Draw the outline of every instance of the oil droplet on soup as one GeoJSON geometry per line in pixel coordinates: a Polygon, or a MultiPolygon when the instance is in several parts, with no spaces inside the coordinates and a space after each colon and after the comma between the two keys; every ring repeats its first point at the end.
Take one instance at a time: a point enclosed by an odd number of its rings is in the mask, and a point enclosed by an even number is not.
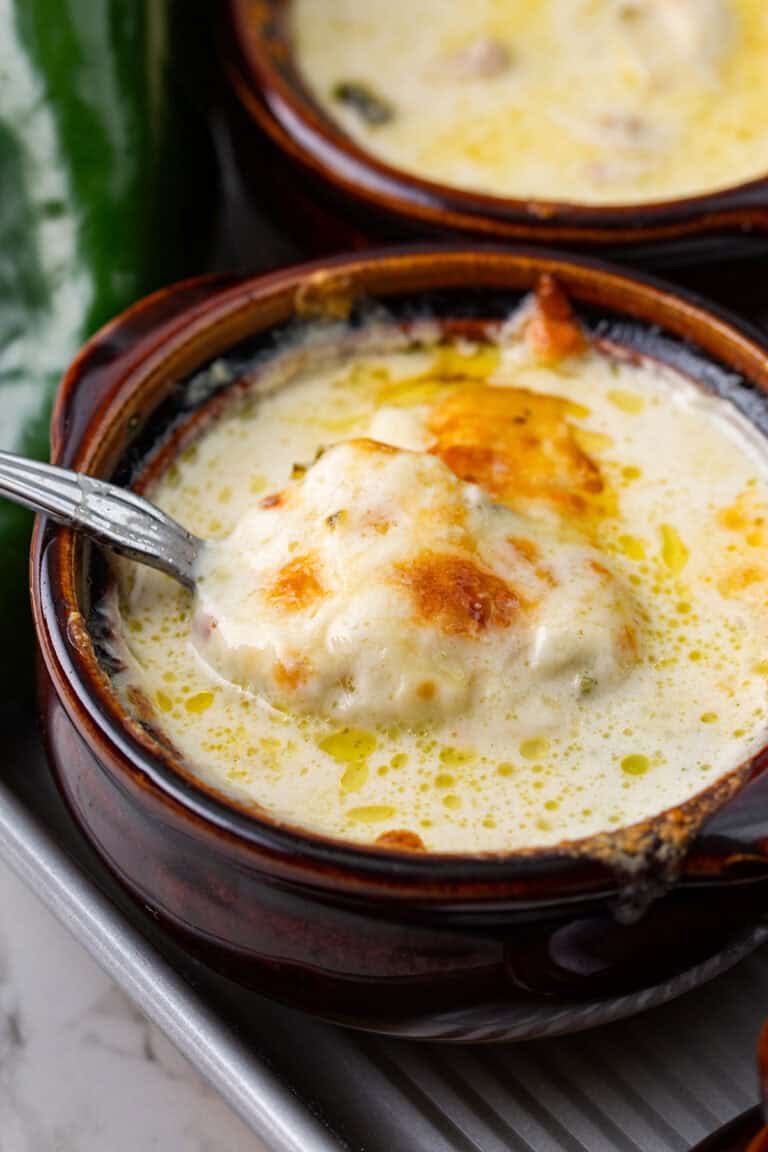
{"type": "Polygon", "coordinates": [[[644,775],[650,769],[650,760],[646,755],[640,754],[630,754],[623,758],[621,764],[622,770],[629,775],[636,776],[644,775]]]}

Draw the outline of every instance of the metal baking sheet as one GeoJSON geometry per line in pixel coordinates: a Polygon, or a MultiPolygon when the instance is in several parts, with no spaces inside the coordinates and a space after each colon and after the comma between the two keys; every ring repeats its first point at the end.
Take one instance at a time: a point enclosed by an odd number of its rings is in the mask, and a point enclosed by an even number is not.
{"type": "Polygon", "coordinates": [[[27,723],[9,744],[0,776],[0,853],[275,1152],[329,1152],[344,1148],[362,1152],[507,1152],[604,1152],[680,1152],[757,1101],[754,1051],[761,1015],[768,1011],[768,947],[764,946],[726,974],[666,1006],[637,1017],[580,1034],[516,1044],[466,1048],[390,1040],[340,1029],[247,992],[191,959],[170,941],[153,918],[125,897],[78,832],[52,783],[34,727],[27,723]]]}

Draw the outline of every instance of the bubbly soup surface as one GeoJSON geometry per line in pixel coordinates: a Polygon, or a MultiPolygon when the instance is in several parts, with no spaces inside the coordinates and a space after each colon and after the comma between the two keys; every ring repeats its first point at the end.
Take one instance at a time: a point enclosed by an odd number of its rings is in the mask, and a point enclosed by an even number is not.
{"type": "Polygon", "coordinates": [[[288,349],[275,357],[156,482],[150,496],[193,531],[213,541],[195,597],[155,572],[124,563],[110,604],[125,667],[116,680],[131,706],[165,732],[195,774],[227,796],[261,807],[276,819],[344,839],[431,851],[496,851],[551,844],[634,823],[692,796],[753,753],[766,736],[768,546],[768,467],[762,438],[736,410],[667,367],[587,342],[555,283],[548,282],[487,342],[438,343],[427,329],[417,341],[374,326],[346,352],[288,349]]]}
{"type": "Polygon", "coordinates": [[[768,7],[763,0],[475,0],[471,3],[418,0],[293,0],[290,8],[293,40],[299,68],[319,103],[359,144],[386,162],[424,178],[497,195],[595,203],[638,203],[711,191],[768,173],[768,7]]]}

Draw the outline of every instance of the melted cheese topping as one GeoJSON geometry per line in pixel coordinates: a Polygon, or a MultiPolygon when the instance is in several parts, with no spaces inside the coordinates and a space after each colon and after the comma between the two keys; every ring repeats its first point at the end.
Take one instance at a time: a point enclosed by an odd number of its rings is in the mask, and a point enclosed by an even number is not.
{"type": "Polygon", "coordinates": [[[293,0],[291,7],[293,36],[298,65],[317,100],[354,140],[385,162],[425,178],[498,195],[593,203],[638,203],[711,191],[768,173],[768,6],[761,0],[474,0],[473,4],[422,0],[293,0]]]}
{"type": "Polygon", "coordinates": [[[300,478],[282,492],[249,509],[221,545],[210,549],[200,578],[196,620],[196,650],[227,680],[264,696],[279,708],[314,712],[341,722],[420,724],[459,716],[481,705],[507,709],[527,694],[533,678],[542,691],[579,695],[587,681],[607,690],[637,654],[632,598],[606,566],[598,550],[566,543],[461,481],[434,455],[398,450],[371,440],[352,440],[331,448],[300,478]]]}
{"type": "Polygon", "coordinates": [[[540,306],[522,332],[519,320],[503,329],[498,344],[399,347],[388,343],[330,360],[309,356],[280,388],[260,386],[214,422],[165,474],[150,495],[192,530],[215,541],[197,600],[158,573],[124,563],[118,621],[126,666],[117,686],[142,716],[161,728],[200,777],[227,796],[262,807],[279,820],[346,839],[438,851],[499,851],[558,842],[629,824],[688,798],[754,752],[766,738],[768,595],[768,466],[763,442],[737,411],[663,366],[608,356],[547,324],[540,306]]]}

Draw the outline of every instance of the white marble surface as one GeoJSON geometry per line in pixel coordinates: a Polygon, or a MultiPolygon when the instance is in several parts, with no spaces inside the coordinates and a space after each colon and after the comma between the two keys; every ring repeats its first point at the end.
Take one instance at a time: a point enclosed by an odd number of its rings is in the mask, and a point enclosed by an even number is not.
{"type": "Polygon", "coordinates": [[[153,1024],[149,1023],[70,935],[0,861],[0,1152],[223,1152],[264,1152],[264,1147],[153,1024]]]}

